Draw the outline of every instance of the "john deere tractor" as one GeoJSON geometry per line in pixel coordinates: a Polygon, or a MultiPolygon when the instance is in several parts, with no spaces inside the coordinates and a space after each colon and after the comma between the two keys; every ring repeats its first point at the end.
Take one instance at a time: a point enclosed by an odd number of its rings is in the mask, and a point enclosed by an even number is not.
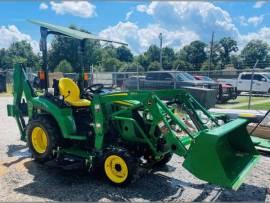
{"type": "Polygon", "coordinates": [[[26,141],[34,159],[39,162],[44,162],[55,160],[60,163],[68,161],[74,163],[80,163],[89,170],[101,170],[109,181],[116,185],[125,185],[132,180],[139,167],[151,168],[164,165],[169,162],[173,154],[184,157],[183,167],[199,179],[236,190],[242,184],[244,178],[258,160],[259,156],[254,147],[246,128],[248,121],[244,119],[238,119],[228,122],[222,116],[212,115],[189,94],[183,90],[172,90],[113,92],[104,91],[103,85],[97,84],[87,86],[84,80],[84,74],[83,51],[86,40],[108,41],[114,43],[121,43],[96,37],[91,34],[38,21],[30,21],[40,26],[41,36],[40,46],[43,58],[43,65],[39,74],[41,94],[31,87],[27,77],[25,68],[19,64],[15,65],[13,87],[13,104],[7,107],[9,116],[13,116],[16,120],[21,134],[21,140],[26,141]],[[80,41],[78,60],[82,63],[78,81],[67,78],[62,78],[54,81],[53,92],[49,86],[47,59],[47,37],[50,33],[73,38],[80,41]]]}

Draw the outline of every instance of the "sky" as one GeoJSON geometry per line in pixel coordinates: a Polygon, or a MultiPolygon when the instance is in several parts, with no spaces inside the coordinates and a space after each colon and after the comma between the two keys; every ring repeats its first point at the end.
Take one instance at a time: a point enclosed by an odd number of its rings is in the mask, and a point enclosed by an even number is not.
{"type": "Polygon", "coordinates": [[[6,48],[15,41],[26,40],[30,42],[35,52],[38,53],[39,27],[28,22],[27,19],[35,19],[58,25],[68,26],[72,24],[85,29],[97,35],[110,39],[128,43],[130,48],[135,55],[144,52],[151,44],[159,45],[159,33],[163,34],[163,45],[172,47],[177,50],[195,40],[201,40],[207,43],[211,40],[211,35],[214,31],[214,39],[217,40],[221,38],[230,36],[237,41],[240,49],[242,49],[246,43],[252,39],[259,39],[264,40],[270,44],[270,1],[196,1],[155,1],[151,2],[147,1],[39,1],[0,1],[0,48],[6,48]]]}

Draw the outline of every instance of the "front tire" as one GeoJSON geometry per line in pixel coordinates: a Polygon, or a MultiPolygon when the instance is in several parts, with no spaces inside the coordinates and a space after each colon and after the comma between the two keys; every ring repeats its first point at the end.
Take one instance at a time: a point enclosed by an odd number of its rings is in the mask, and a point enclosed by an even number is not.
{"type": "Polygon", "coordinates": [[[34,159],[39,162],[43,163],[52,159],[53,159],[53,150],[56,149],[57,145],[57,141],[59,136],[57,125],[55,123],[51,118],[47,117],[39,117],[35,119],[30,121],[26,129],[27,139],[28,146],[32,154],[34,159]]]}
{"type": "Polygon", "coordinates": [[[126,149],[118,148],[110,148],[105,154],[103,164],[103,168],[105,176],[109,182],[115,185],[120,186],[124,186],[131,182],[133,180],[134,180],[137,173],[138,162],[137,162],[136,158],[131,155],[126,149]]]}

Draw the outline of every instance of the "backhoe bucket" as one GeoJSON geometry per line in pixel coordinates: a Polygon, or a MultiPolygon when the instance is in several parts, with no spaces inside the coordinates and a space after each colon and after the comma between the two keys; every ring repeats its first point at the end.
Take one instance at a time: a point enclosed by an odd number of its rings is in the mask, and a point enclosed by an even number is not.
{"type": "Polygon", "coordinates": [[[230,188],[236,190],[239,188],[248,172],[249,172],[259,158],[258,154],[254,147],[246,128],[248,121],[244,119],[237,119],[214,129],[202,131],[191,144],[185,159],[183,165],[187,170],[200,179],[207,181],[207,182],[230,188]]]}

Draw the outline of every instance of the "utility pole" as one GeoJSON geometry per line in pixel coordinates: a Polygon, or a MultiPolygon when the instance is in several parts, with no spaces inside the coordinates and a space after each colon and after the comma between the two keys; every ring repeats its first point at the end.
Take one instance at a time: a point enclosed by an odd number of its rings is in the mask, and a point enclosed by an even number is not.
{"type": "Polygon", "coordinates": [[[213,48],[214,34],[214,32],[212,32],[212,35],[210,45],[210,55],[209,60],[208,73],[208,77],[210,75],[210,71],[212,68],[212,62],[213,48]]]}
{"type": "Polygon", "coordinates": [[[162,58],[162,33],[159,34],[160,44],[160,62],[161,68],[163,71],[162,58]]]}

